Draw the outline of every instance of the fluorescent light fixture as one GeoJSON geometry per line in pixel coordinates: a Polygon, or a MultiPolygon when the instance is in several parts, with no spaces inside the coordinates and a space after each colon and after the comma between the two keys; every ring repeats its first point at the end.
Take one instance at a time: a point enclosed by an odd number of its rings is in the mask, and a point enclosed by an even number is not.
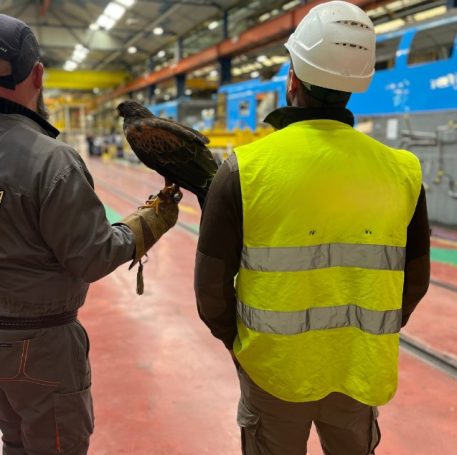
{"type": "Polygon", "coordinates": [[[66,71],[74,71],[77,67],[78,66],[76,62],[69,60],[65,62],[64,69],[66,71]]]}
{"type": "Polygon", "coordinates": [[[379,34],[384,33],[395,30],[405,25],[405,21],[402,19],[396,19],[394,20],[377,25],[376,24],[374,28],[376,33],[379,34]]]}
{"type": "Polygon", "coordinates": [[[413,18],[414,18],[415,21],[420,21],[424,20],[429,19],[436,16],[441,15],[447,12],[447,7],[443,5],[438,7],[427,10],[414,14],[413,18]]]}
{"type": "Polygon", "coordinates": [[[109,30],[114,26],[116,21],[113,19],[103,14],[98,18],[97,23],[98,25],[103,28],[107,30],[109,30]]]}
{"type": "Polygon", "coordinates": [[[127,8],[130,8],[135,2],[135,0],[115,0],[116,2],[122,5],[127,8]]]}
{"type": "Polygon", "coordinates": [[[284,4],[282,7],[283,10],[287,10],[291,9],[299,4],[301,2],[298,0],[293,0],[289,2],[284,4]]]}
{"type": "Polygon", "coordinates": [[[213,30],[217,28],[219,25],[219,21],[213,21],[209,23],[208,28],[209,30],[213,30]]]}
{"type": "Polygon", "coordinates": [[[75,51],[76,51],[87,54],[89,51],[89,49],[79,43],[75,45],[75,51]]]}
{"type": "Polygon", "coordinates": [[[157,57],[159,58],[163,58],[166,54],[167,53],[163,50],[161,50],[157,53],[157,57]]]}
{"type": "Polygon", "coordinates": [[[254,71],[250,73],[250,77],[253,78],[258,78],[260,74],[258,71],[254,71]]]}
{"type": "Polygon", "coordinates": [[[124,7],[116,3],[110,2],[106,7],[104,11],[104,14],[109,17],[117,21],[124,15],[125,11],[126,11],[124,7]]]}
{"type": "Polygon", "coordinates": [[[133,54],[137,53],[137,48],[135,46],[132,46],[128,47],[127,51],[129,54],[133,54]]]}
{"type": "Polygon", "coordinates": [[[164,31],[162,27],[155,27],[153,30],[153,34],[156,35],[161,35],[165,32],[164,31]]]}

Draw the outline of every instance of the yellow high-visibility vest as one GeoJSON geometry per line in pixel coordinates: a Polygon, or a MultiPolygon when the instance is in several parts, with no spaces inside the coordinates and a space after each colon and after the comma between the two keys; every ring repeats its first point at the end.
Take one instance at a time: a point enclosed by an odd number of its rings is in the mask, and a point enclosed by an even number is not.
{"type": "Polygon", "coordinates": [[[321,399],[332,392],[340,392],[368,405],[375,406],[384,404],[392,398],[397,386],[397,370],[407,227],[415,210],[421,186],[421,170],[419,160],[410,152],[390,148],[342,123],[332,120],[308,120],[295,123],[260,140],[236,149],[240,176],[243,212],[243,247],[240,270],[236,280],[238,304],[238,335],[234,344],[234,354],[251,379],[264,390],[281,399],[294,402],[307,402],[321,399]]]}

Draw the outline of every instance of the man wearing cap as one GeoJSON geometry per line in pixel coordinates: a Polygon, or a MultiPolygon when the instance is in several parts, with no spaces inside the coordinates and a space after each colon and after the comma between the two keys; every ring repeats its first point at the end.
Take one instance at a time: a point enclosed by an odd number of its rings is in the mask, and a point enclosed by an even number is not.
{"type": "Polygon", "coordinates": [[[372,455],[379,441],[376,409],[395,396],[400,331],[429,286],[429,228],[419,160],[407,151],[393,149],[353,129],[354,117],[345,107],[352,92],[366,91],[373,75],[375,59],[375,34],[372,22],[363,11],[349,2],[331,1],[312,8],[285,44],[292,58],[287,85],[288,107],[275,110],[265,120],[279,130],[256,142],[237,148],[220,168],[210,188],[204,208],[196,257],[195,289],[200,317],[230,352],[237,367],[241,389],[238,414],[243,454],[304,455],[311,426],[314,421],[325,455],[372,455]]]}
{"type": "Polygon", "coordinates": [[[77,318],[78,308],[84,304],[89,284],[108,274],[121,264],[132,259],[136,261],[175,223],[178,215],[177,200],[179,196],[162,200],[159,214],[147,204],[117,225],[111,226],[106,218],[104,208],[93,189],[93,180],[80,156],[69,146],[55,139],[59,132],[47,122],[47,114],[43,99],[43,66],[39,61],[39,46],[29,26],[14,18],[0,14],[0,431],[3,435],[3,455],[47,455],[61,453],[72,455],[86,455],[94,423],[92,404],[88,336],[77,318]]]}

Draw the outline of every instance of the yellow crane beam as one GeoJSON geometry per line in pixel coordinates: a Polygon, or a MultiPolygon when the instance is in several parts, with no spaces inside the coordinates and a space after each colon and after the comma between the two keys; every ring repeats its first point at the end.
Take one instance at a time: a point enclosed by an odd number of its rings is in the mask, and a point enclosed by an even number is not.
{"type": "Polygon", "coordinates": [[[44,86],[48,89],[62,89],[81,90],[104,89],[118,86],[126,81],[129,75],[127,72],[91,71],[86,70],[66,71],[54,68],[48,68],[45,72],[45,77],[44,86]]]}

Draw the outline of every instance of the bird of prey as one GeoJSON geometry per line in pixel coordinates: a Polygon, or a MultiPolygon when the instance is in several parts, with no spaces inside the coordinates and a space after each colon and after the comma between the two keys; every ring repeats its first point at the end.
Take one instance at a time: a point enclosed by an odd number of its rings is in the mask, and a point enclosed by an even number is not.
{"type": "Polygon", "coordinates": [[[197,196],[200,206],[202,207],[209,187],[218,167],[210,151],[206,146],[210,140],[197,131],[173,120],[160,118],[152,114],[147,108],[132,100],[121,102],[117,108],[120,116],[124,118],[123,128],[124,134],[133,151],[143,163],[163,176],[168,184],[173,183],[192,192],[197,196]]]}

